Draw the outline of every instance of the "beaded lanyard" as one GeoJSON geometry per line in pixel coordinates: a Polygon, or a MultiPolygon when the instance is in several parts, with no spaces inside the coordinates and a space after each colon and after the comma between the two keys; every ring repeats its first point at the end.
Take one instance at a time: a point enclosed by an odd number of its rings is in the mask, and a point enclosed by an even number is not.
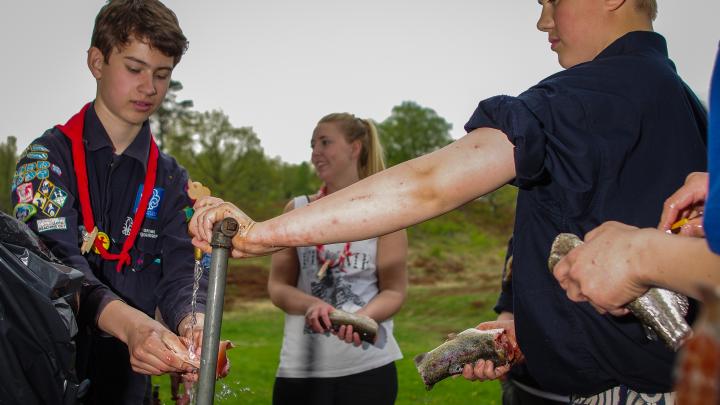
{"type": "MultiPolygon", "coordinates": [[[[342,252],[338,257],[333,260],[328,260],[326,254],[324,245],[320,244],[315,246],[317,259],[321,266],[317,274],[318,279],[323,280],[328,269],[342,264],[344,260],[352,255],[350,251],[351,242],[346,242],[342,252]]],[[[327,186],[323,186],[319,191],[317,199],[319,199],[327,195],[327,186]]],[[[340,271],[344,271],[342,267],[340,271]]]]}

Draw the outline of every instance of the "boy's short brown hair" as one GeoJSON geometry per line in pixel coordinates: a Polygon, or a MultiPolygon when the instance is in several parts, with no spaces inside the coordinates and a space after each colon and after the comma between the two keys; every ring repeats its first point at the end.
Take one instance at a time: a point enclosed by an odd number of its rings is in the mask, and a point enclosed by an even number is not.
{"type": "Polygon", "coordinates": [[[107,4],[101,9],[96,18],[90,46],[99,48],[107,62],[113,49],[128,44],[131,36],[139,40],[148,42],[150,46],[159,50],[164,54],[173,58],[176,66],[189,45],[181,29],[175,13],[157,0],[109,0],[107,4]]]}
{"type": "Polygon", "coordinates": [[[636,9],[644,11],[647,13],[651,20],[655,20],[657,13],[657,4],[656,0],[636,0],[636,9]]]}

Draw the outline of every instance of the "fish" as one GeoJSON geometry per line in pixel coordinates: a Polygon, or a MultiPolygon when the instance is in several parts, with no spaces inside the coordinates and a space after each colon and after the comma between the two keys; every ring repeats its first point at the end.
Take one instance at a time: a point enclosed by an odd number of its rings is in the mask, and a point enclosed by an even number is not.
{"type": "MultiPolygon", "coordinates": [[[[626,308],[646,327],[647,337],[651,340],[655,340],[659,337],[670,350],[676,351],[683,345],[692,334],[692,329],[685,319],[688,309],[688,297],[669,290],[654,287],[649,289],[646,293],[627,304],[626,308]]],[[[582,240],[574,234],[568,233],[561,233],[555,239],[552,245],[548,261],[548,266],[551,273],[558,262],[574,248],[583,244],[582,240]]]]}
{"type": "Polygon", "coordinates": [[[227,356],[227,350],[234,348],[233,343],[229,340],[220,341],[219,347],[218,358],[216,368],[216,379],[224,378],[228,373],[230,365],[229,360],[227,356]]]}
{"type": "Polygon", "coordinates": [[[369,317],[336,309],[328,315],[331,322],[331,326],[336,332],[343,325],[349,325],[353,326],[353,331],[358,333],[361,340],[373,344],[378,331],[378,324],[376,321],[369,317]]]}
{"type": "MultiPolygon", "coordinates": [[[[180,342],[186,349],[183,351],[178,352],[175,348],[175,344],[171,341],[170,335],[162,335],[161,340],[167,348],[182,359],[183,363],[189,364],[191,366],[195,369],[193,372],[199,371],[200,367],[200,358],[190,354],[189,350],[190,340],[185,337],[179,337],[180,342]]],[[[229,340],[224,340],[219,342],[218,354],[216,368],[216,379],[222,378],[226,376],[229,369],[229,360],[227,356],[227,350],[234,348],[233,343],[229,340]]]]}
{"type": "Polygon", "coordinates": [[[720,287],[711,288],[702,284],[699,288],[703,305],[699,316],[693,327],[693,335],[679,352],[675,367],[675,383],[674,388],[677,404],[694,405],[716,404],[720,403],[720,287]]]}
{"type": "Polygon", "coordinates": [[[429,352],[417,355],[414,360],[417,370],[429,392],[437,382],[453,375],[461,374],[465,364],[471,364],[480,359],[489,360],[497,367],[505,365],[513,365],[521,360],[523,356],[515,340],[502,328],[486,330],[471,328],[452,336],[445,342],[429,352]]]}

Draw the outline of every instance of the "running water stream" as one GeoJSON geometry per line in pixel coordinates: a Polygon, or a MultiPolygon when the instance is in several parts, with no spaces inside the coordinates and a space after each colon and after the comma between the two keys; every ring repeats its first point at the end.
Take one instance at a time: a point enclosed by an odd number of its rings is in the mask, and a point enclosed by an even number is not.
{"type": "Polygon", "coordinates": [[[191,334],[191,340],[188,347],[190,359],[194,360],[196,358],[195,337],[195,332],[197,324],[196,310],[197,300],[197,293],[202,275],[203,271],[203,267],[201,263],[202,253],[196,248],[195,255],[194,278],[191,305],[191,318],[190,322],[191,334]]]}

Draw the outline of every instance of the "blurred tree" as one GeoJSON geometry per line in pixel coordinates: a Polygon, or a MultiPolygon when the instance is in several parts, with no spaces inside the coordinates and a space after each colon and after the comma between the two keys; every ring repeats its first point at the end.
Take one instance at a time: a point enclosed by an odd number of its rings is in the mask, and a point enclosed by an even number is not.
{"type": "Polygon", "coordinates": [[[11,184],[15,170],[17,158],[17,149],[16,138],[13,136],[8,136],[6,141],[0,144],[0,191],[0,210],[1,210],[12,215],[11,194],[11,184]]]}
{"type": "Polygon", "coordinates": [[[230,201],[242,207],[251,216],[258,217],[276,214],[278,205],[282,199],[280,172],[277,163],[266,158],[257,136],[250,127],[235,128],[230,122],[228,117],[221,111],[214,111],[195,114],[181,125],[166,140],[169,153],[177,159],[188,171],[192,179],[200,182],[209,187],[213,195],[230,201]]]}
{"type": "Polygon", "coordinates": [[[287,200],[295,196],[312,194],[318,191],[321,181],[316,175],[311,165],[307,162],[303,162],[299,164],[291,164],[280,162],[280,176],[282,183],[282,190],[284,199],[287,200]]]}
{"type": "Polygon", "coordinates": [[[406,101],[394,107],[390,116],[377,126],[383,146],[387,165],[391,166],[433,151],[450,143],[452,139],[449,133],[452,128],[451,124],[437,114],[434,110],[423,107],[412,101],[406,101]]]}
{"type": "Polygon", "coordinates": [[[160,149],[167,152],[169,146],[167,143],[173,139],[173,135],[177,133],[183,125],[191,120],[194,113],[191,109],[193,106],[193,100],[186,100],[178,101],[178,97],[177,93],[183,89],[182,82],[171,80],[167,94],[161,105],[151,117],[151,121],[152,131],[160,149]]]}

